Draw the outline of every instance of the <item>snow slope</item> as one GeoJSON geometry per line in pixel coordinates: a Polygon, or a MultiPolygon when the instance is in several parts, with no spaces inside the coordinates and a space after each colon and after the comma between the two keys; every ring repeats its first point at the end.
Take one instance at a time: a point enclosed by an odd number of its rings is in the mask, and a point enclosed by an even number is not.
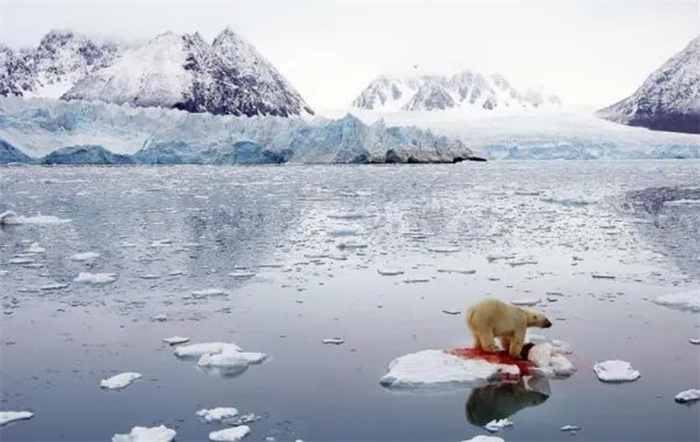
{"type": "Polygon", "coordinates": [[[640,126],[656,130],[691,133],[700,134],[700,36],[694,39],[680,52],[675,55],[650,75],[636,92],[629,97],[598,112],[600,116],[611,121],[634,126],[640,126]]]}
{"type": "Polygon", "coordinates": [[[408,111],[430,111],[461,108],[477,109],[490,111],[496,108],[534,108],[544,106],[561,105],[561,100],[556,96],[548,93],[542,89],[526,89],[519,92],[500,74],[484,75],[478,72],[467,70],[448,77],[441,75],[427,75],[381,76],[372,81],[358,97],[353,101],[352,106],[356,108],[389,111],[403,110],[408,111]]]}
{"type": "Polygon", "coordinates": [[[180,109],[192,112],[209,112],[215,114],[287,116],[313,112],[299,94],[265,58],[252,46],[229,29],[224,29],[210,45],[198,33],[180,36],[170,32],[160,35],[143,46],[127,50],[109,66],[86,76],[61,98],[69,100],[73,99],[96,100],[118,104],[128,103],[139,107],[160,107],[180,109]]]}
{"type": "Polygon", "coordinates": [[[84,164],[93,159],[101,164],[124,163],[129,160],[116,155],[128,155],[131,160],[144,164],[211,164],[300,162],[304,163],[399,162],[449,162],[470,157],[472,152],[460,141],[413,127],[390,127],[381,122],[368,125],[349,114],[339,119],[265,116],[244,117],[195,113],[159,108],[139,108],[96,102],[8,98],[0,99],[0,139],[9,158],[20,162],[18,151],[36,159],[47,156],[52,162],[84,164]]]}

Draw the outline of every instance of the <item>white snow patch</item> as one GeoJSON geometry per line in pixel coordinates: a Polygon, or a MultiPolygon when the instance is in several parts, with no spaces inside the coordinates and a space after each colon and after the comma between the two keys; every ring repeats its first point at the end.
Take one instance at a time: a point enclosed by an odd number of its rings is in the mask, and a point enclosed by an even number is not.
{"type": "Polygon", "coordinates": [[[220,421],[224,419],[234,417],[238,415],[238,409],[231,407],[219,407],[211,409],[203,409],[196,412],[196,416],[200,417],[203,420],[208,423],[216,421],[220,421]]]}
{"type": "Polygon", "coordinates": [[[540,299],[528,298],[519,298],[521,299],[516,299],[511,301],[512,305],[523,306],[533,306],[539,303],[540,303],[540,299]]]}
{"type": "Polygon", "coordinates": [[[678,393],[675,397],[675,401],[679,403],[686,403],[700,400],[700,389],[691,389],[678,393]]]}
{"type": "Polygon", "coordinates": [[[507,419],[502,419],[498,420],[493,420],[486,424],[484,427],[487,431],[492,432],[496,432],[502,429],[514,426],[513,425],[513,422],[507,419]]]}
{"type": "Polygon", "coordinates": [[[172,337],[164,338],[163,341],[171,345],[175,345],[187,342],[191,339],[190,338],[177,336],[172,337]]]}
{"type": "Polygon", "coordinates": [[[209,433],[209,440],[216,442],[225,442],[236,441],[240,440],[246,436],[250,433],[250,428],[246,425],[239,426],[209,433]]]}
{"type": "Polygon", "coordinates": [[[117,275],[113,273],[97,273],[81,272],[73,281],[78,283],[101,284],[113,283],[117,279],[117,275]]]}
{"type": "Polygon", "coordinates": [[[546,342],[539,344],[535,345],[528,351],[527,359],[535,364],[535,366],[542,368],[550,366],[553,348],[552,344],[546,342]]]}
{"type": "Polygon", "coordinates": [[[641,375],[639,371],[633,369],[629,362],[618,360],[609,360],[595,364],[593,369],[600,381],[607,382],[629,382],[638,379],[641,375]]]}
{"type": "Polygon", "coordinates": [[[683,311],[700,312],[700,289],[696,289],[685,292],[664,295],[657,298],[653,301],[656,304],[683,311]]]}
{"type": "Polygon", "coordinates": [[[173,440],[176,434],[176,431],[168,428],[163,425],[156,427],[146,427],[134,426],[129,434],[115,434],[112,438],[112,442],[169,442],[173,440]]]}
{"type": "Polygon", "coordinates": [[[34,413],[27,411],[0,411],[0,426],[4,425],[8,423],[20,420],[24,420],[29,419],[34,416],[34,413]]]}
{"type": "Polygon", "coordinates": [[[394,359],[389,365],[388,372],[379,380],[383,386],[398,389],[429,389],[456,386],[478,386],[500,378],[504,375],[520,375],[520,369],[514,365],[493,364],[483,360],[461,358],[454,355],[448,354],[441,350],[424,350],[394,359]]]}
{"type": "Polygon", "coordinates": [[[240,347],[233,343],[213,342],[207,343],[194,344],[186,346],[177,347],[174,351],[174,354],[179,357],[198,357],[207,354],[218,354],[227,349],[231,351],[242,351],[240,347]]]}
{"type": "Polygon", "coordinates": [[[78,262],[93,260],[99,257],[99,253],[95,252],[85,252],[81,253],[77,253],[73,255],[69,258],[73,261],[80,261],[78,262]]]}
{"type": "Polygon", "coordinates": [[[105,380],[101,380],[100,384],[101,388],[112,389],[117,389],[124,388],[132,383],[133,381],[142,377],[142,375],[138,373],[132,372],[126,372],[114,376],[109,378],[105,380]]]}

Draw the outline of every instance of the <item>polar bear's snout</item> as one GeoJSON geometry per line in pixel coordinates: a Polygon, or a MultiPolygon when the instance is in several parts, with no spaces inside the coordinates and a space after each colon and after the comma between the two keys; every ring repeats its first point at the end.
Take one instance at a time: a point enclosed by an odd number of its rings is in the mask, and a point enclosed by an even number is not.
{"type": "Polygon", "coordinates": [[[544,322],[542,326],[542,328],[549,328],[553,325],[552,324],[549,320],[545,318],[544,322]]]}

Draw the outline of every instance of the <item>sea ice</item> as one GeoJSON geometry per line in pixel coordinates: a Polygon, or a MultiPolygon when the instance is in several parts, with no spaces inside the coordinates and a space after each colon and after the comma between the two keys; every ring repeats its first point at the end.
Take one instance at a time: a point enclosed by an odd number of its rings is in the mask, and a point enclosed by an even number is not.
{"type": "Polygon", "coordinates": [[[454,273],[466,275],[471,275],[476,273],[476,270],[470,269],[437,269],[438,274],[439,273],[454,273]]]}
{"type": "Polygon", "coordinates": [[[326,338],[322,339],[322,343],[325,344],[332,344],[339,345],[344,343],[345,342],[343,338],[334,337],[332,338],[326,338]]]}
{"type": "Polygon", "coordinates": [[[68,287],[68,284],[59,283],[53,282],[55,283],[50,283],[42,286],[41,285],[40,290],[48,291],[53,290],[58,290],[63,289],[68,287]]]}
{"type": "Polygon", "coordinates": [[[187,342],[191,339],[186,337],[173,336],[175,337],[164,338],[163,341],[171,345],[175,345],[187,342]]]}
{"type": "Polygon", "coordinates": [[[691,389],[678,393],[675,397],[675,401],[679,403],[686,403],[700,400],[700,389],[691,389]]]}
{"type": "Polygon", "coordinates": [[[34,416],[34,413],[27,411],[0,411],[0,426],[4,425],[8,423],[20,420],[24,420],[29,419],[34,416]]]}
{"type": "Polygon", "coordinates": [[[17,265],[34,263],[35,261],[36,260],[30,258],[24,257],[16,257],[18,258],[13,258],[8,261],[9,264],[19,264],[17,265]]]}
{"type": "Polygon", "coordinates": [[[238,415],[238,409],[231,407],[219,407],[211,409],[203,409],[196,412],[196,416],[200,417],[204,421],[208,423],[216,421],[220,421],[224,419],[234,417],[238,415]]]}
{"type": "Polygon", "coordinates": [[[163,425],[156,427],[146,427],[134,426],[129,434],[115,434],[112,438],[112,442],[169,442],[173,440],[176,434],[176,431],[168,428],[163,425]]]}
{"type": "Polygon", "coordinates": [[[217,354],[221,353],[226,349],[230,349],[230,351],[242,351],[240,347],[233,343],[213,342],[209,343],[203,343],[177,347],[174,351],[174,354],[179,357],[199,357],[206,354],[217,354]]]}
{"type": "Polygon", "coordinates": [[[694,345],[700,345],[700,339],[689,339],[689,342],[694,345]]]}
{"type": "Polygon", "coordinates": [[[529,351],[527,356],[528,360],[534,363],[536,367],[544,368],[549,367],[551,362],[553,347],[549,342],[545,342],[540,344],[534,345],[529,351]]]}
{"type": "Polygon", "coordinates": [[[114,376],[109,378],[105,380],[101,380],[100,388],[113,389],[118,389],[123,388],[131,384],[133,381],[142,377],[142,375],[138,373],[130,372],[126,372],[114,376]]]}
{"type": "Polygon", "coordinates": [[[34,254],[38,254],[45,253],[46,249],[40,246],[38,242],[35,242],[31,244],[29,248],[24,251],[27,253],[34,254]]]}
{"type": "Polygon", "coordinates": [[[443,309],[442,312],[449,315],[458,315],[462,312],[460,310],[456,309],[443,309]]]}
{"type": "Polygon", "coordinates": [[[201,367],[226,367],[230,368],[237,367],[245,367],[252,364],[257,364],[262,362],[267,358],[267,354],[256,352],[243,352],[232,348],[228,348],[217,354],[203,354],[198,361],[197,365],[201,367]]]}
{"type": "Polygon", "coordinates": [[[227,442],[236,441],[240,440],[246,436],[250,433],[250,427],[244,425],[235,427],[229,428],[223,430],[211,432],[209,434],[209,440],[216,442],[227,442]]]}
{"type": "Polygon", "coordinates": [[[473,438],[466,440],[461,441],[463,442],[505,442],[504,439],[498,437],[492,436],[478,435],[473,438]]]}
{"type": "Polygon", "coordinates": [[[424,350],[394,359],[389,365],[388,372],[379,380],[383,386],[396,389],[429,389],[454,386],[479,386],[498,379],[503,375],[520,375],[520,369],[514,365],[493,364],[483,360],[471,359],[465,359],[445,352],[441,350],[424,350]]]}
{"type": "Polygon", "coordinates": [[[461,250],[457,247],[449,246],[431,246],[433,247],[428,247],[428,251],[429,251],[437,253],[455,253],[460,251],[461,250]]]}
{"type": "Polygon", "coordinates": [[[572,432],[581,430],[579,426],[571,425],[565,425],[560,428],[560,431],[567,431],[572,432]]]}
{"type": "Polygon", "coordinates": [[[664,295],[657,298],[653,301],[656,304],[683,311],[700,312],[700,289],[694,289],[686,292],[684,292],[664,295]]]}
{"type": "Polygon", "coordinates": [[[204,298],[214,296],[225,296],[229,294],[222,289],[214,288],[210,288],[212,289],[207,289],[195,291],[192,292],[192,297],[197,298],[204,298]]]}
{"type": "Polygon", "coordinates": [[[391,276],[400,275],[404,273],[405,272],[401,269],[395,268],[381,268],[376,271],[381,275],[386,276],[391,276]]]}
{"type": "Polygon", "coordinates": [[[512,305],[523,306],[533,306],[539,303],[541,299],[527,298],[519,298],[521,299],[516,299],[511,301],[512,305]]]}
{"type": "Polygon", "coordinates": [[[608,360],[603,362],[594,364],[593,369],[600,381],[607,382],[626,382],[633,381],[639,378],[641,375],[639,371],[634,370],[629,362],[618,360],[608,360]]]}
{"type": "Polygon", "coordinates": [[[514,426],[513,425],[513,422],[507,419],[502,419],[498,420],[493,420],[486,424],[484,427],[487,431],[492,432],[496,432],[502,429],[514,426]]]}
{"type": "Polygon", "coordinates": [[[105,284],[114,282],[117,278],[117,275],[113,273],[98,273],[80,272],[78,276],[73,280],[74,282],[94,284],[105,284]]]}
{"type": "Polygon", "coordinates": [[[155,314],[157,315],[153,315],[149,318],[153,321],[163,322],[168,320],[168,316],[164,314],[155,314]]]}
{"type": "Polygon", "coordinates": [[[78,261],[80,262],[93,260],[99,257],[99,253],[93,252],[85,252],[81,253],[77,253],[73,255],[69,258],[73,261],[78,261]]]}

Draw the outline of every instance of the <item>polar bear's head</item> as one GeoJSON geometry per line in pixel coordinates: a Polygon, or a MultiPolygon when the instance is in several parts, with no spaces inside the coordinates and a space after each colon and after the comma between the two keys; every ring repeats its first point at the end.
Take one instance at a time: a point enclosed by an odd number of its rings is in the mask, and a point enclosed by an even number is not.
{"type": "Polygon", "coordinates": [[[530,311],[526,311],[527,315],[527,327],[550,328],[552,324],[545,315],[537,312],[530,311]]]}

